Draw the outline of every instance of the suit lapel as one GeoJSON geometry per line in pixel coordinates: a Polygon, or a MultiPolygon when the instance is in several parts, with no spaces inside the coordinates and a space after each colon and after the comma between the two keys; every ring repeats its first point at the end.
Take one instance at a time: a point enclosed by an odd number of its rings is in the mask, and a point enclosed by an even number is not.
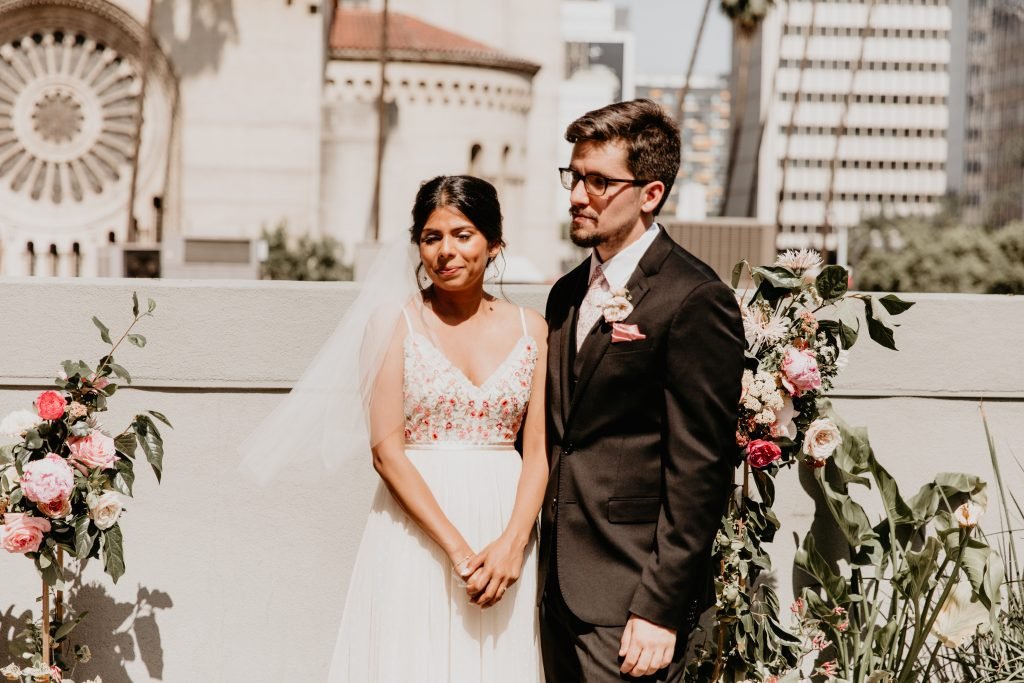
{"type": "Polygon", "coordinates": [[[557,343],[558,347],[557,357],[558,367],[558,405],[550,407],[559,413],[563,435],[567,423],[572,395],[572,378],[574,351],[572,345],[575,340],[574,332],[578,318],[579,309],[586,292],[590,259],[588,258],[569,276],[574,278],[569,289],[569,306],[564,320],[558,331],[557,343]]]}
{"type": "MultiPolygon", "coordinates": [[[[672,250],[673,242],[660,228],[659,233],[640,261],[627,283],[626,288],[630,295],[633,310],[622,322],[626,324],[635,323],[641,303],[650,289],[650,279],[657,273],[665,259],[672,250]]],[[[611,324],[600,319],[597,328],[580,350],[581,358],[580,372],[575,390],[568,395],[571,399],[568,408],[565,412],[564,429],[563,433],[568,430],[570,420],[595,371],[611,344],[611,324]]],[[[561,354],[563,365],[560,370],[564,377],[573,370],[567,353],[561,354]]],[[[579,303],[574,303],[573,324],[575,324],[575,312],[579,307],[579,303]]]]}

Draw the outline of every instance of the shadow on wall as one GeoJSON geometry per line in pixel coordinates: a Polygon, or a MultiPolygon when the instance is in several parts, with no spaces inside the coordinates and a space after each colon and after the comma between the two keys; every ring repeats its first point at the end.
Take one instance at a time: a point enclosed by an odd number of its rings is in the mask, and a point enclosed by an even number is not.
{"type": "Polygon", "coordinates": [[[229,42],[235,43],[238,39],[238,29],[235,17],[233,0],[156,0],[153,9],[153,29],[169,59],[177,76],[181,78],[195,77],[206,71],[217,72],[225,46],[229,42]]]}
{"type": "MultiPolygon", "coordinates": [[[[88,615],[69,637],[71,643],[88,645],[92,653],[92,660],[79,664],[75,671],[75,680],[84,680],[98,676],[106,683],[133,683],[126,665],[140,659],[145,666],[150,679],[163,681],[164,655],[157,619],[158,611],[173,608],[173,602],[167,593],[140,586],[134,602],[119,602],[109,595],[103,587],[97,584],[86,584],[72,589],[66,596],[67,605],[77,614],[88,611],[88,615]]],[[[27,619],[33,616],[27,610],[19,615],[14,615],[14,607],[10,607],[0,614],[0,642],[9,643],[24,629],[27,619]]],[[[0,662],[7,659],[5,654],[0,656],[0,662]]]]}

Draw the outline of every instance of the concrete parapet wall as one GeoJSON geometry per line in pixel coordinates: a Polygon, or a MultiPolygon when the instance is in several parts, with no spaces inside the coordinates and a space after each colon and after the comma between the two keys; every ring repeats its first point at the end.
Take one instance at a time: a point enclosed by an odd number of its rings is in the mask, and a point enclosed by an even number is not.
{"type": "MultiPolygon", "coordinates": [[[[79,635],[92,646],[95,661],[80,668],[77,680],[102,675],[104,681],[246,681],[322,680],[326,675],[349,572],[376,480],[368,459],[327,473],[311,469],[287,473],[265,490],[240,476],[235,445],[274,407],[358,293],[358,285],[306,283],[8,279],[0,283],[3,332],[0,336],[0,416],[30,405],[38,390],[50,384],[63,358],[96,360],[106,351],[89,319],[95,314],[117,334],[130,319],[131,292],[157,300],[156,318],[144,320],[138,331],[150,338],[145,350],[127,346],[117,359],[133,374],[134,384],[115,395],[103,423],[119,431],[136,411],[150,408],[167,414],[176,429],[163,431],[167,453],[163,486],[139,467],[136,496],[123,520],[127,573],[114,587],[95,561],[84,572],[86,587],[75,604],[92,611],[79,635]]],[[[992,478],[978,405],[981,398],[1012,483],[1024,480],[1012,456],[1024,458],[1015,436],[1024,419],[1024,357],[1017,346],[1024,335],[1024,298],[970,295],[906,295],[919,304],[899,318],[898,354],[876,346],[863,336],[833,397],[847,422],[868,426],[876,453],[908,494],[942,470],[964,470],[992,478]]],[[[783,602],[792,594],[794,534],[804,535],[814,520],[813,481],[803,472],[780,475],[777,510],[784,526],[774,545],[775,575],[783,602]]],[[[0,642],[17,630],[16,617],[34,606],[39,584],[29,561],[0,555],[0,642]]],[[[543,311],[546,287],[505,287],[511,300],[543,311]]],[[[985,525],[998,529],[994,505],[985,525]]]]}

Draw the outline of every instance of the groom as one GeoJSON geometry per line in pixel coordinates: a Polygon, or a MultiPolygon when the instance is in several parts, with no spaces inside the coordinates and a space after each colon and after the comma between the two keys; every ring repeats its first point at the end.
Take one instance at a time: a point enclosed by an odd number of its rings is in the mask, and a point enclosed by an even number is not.
{"type": "Polygon", "coordinates": [[[731,290],[705,264],[675,243],[655,222],[679,170],[680,140],[677,125],[653,102],[638,100],[614,104],[584,115],[569,126],[565,138],[574,145],[569,166],[560,170],[563,186],[570,190],[571,238],[577,245],[594,249],[591,256],[552,287],[545,314],[550,328],[547,382],[551,473],[543,508],[540,558],[541,634],[547,683],[590,683],[628,680],[679,681],[687,638],[700,611],[708,605],[712,541],[720,524],[737,456],[735,433],[745,343],[738,305],[731,290]]]}

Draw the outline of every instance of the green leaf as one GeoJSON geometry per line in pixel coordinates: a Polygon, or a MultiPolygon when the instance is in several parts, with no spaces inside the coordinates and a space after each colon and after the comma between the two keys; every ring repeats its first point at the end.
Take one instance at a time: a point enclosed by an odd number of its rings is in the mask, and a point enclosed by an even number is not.
{"type": "Polygon", "coordinates": [[[880,311],[874,305],[874,298],[869,302],[865,302],[865,313],[867,321],[869,334],[872,339],[881,346],[894,350],[898,350],[895,344],[893,331],[880,320],[876,315],[880,311]]]}
{"type": "Polygon", "coordinates": [[[128,341],[134,345],[140,348],[144,347],[146,344],[146,339],[143,335],[137,334],[128,334],[127,337],[128,341]]]}
{"type": "Polygon", "coordinates": [[[152,313],[156,308],[156,302],[152,299],[148,299],[148,313],[152,313]]]}
{"type": "Polygon", "coordinates": [[[892,315],[898,315],[912,307],[916,302],[903,301],[893,294],[890,294],[878,299],[879,303],[883,306],[888,313],[892,315]]]}
{"type": "Polygon", "coordinates": [[[77,558],[84,559],[88,557],[97,538],[97,533],[90,530],[91,523],[91,519],[85,516],[81,516],[76,522],[75,527],[75,554],[77,558]]]}
{"type": "Polygon", "coordinates": [[[813,535],[808,533],[804,540],[802,548],[797,551],[795,561],[796,565],[819,583],[834,605],[840,605],[847,604],[850,600],[846,579],[832,571],[826,560],[817,551],[813,535]]]}
{"type": "Polygon", "coordinates": [[[785,268],[777,266],[766,267],[762,266],[757,266],[752,269],[755,281],[759,283],[766,281],[776,288],[788,290],[796,289],[800,287],[802,283],[801,278],[795,275],[789,270],[785,268]]]}
{"type": "Polygon", "coordinates": [[[133,427],[144,452],[159,482],[162,476],[163,442],[155,423],[146,415],[137,415],[133,423],[133,427]]]}
{"type": "Polygon", "coordinates": [[[36,450],[42,448],[44,442],[37,429],[30,429],[26,431],[24,444],[26,448],[30,450],[36,450]]]}
{"type": "Polygon", "coordinates": [[[120,365],[112,362],[107,364],[113,374],[123,379],[130,384],[132,380],[130,375],[127,370],[120,365]]]}
{"type": "Polygon", "coordinates": [[[137,293],[133,291],[132,297],[133,305],[133,314],[136,319],[139,315],[139,303],[137,293]]]}
{"type": "Polygon", "coordinates": [[[0,465],[8,465],[14,462],[13,449],[13,444],[7,444],[0,447],[0,465]]]}
{"type": "Polygon", "coordinates": [[[908,550],[905,554],[906,566],[894,579],[895,586],[901,590],[904,596],[917,603],[923,595],[934,586],[938,569],[938,559],[941,546],[938,540],[934,537],[929,537],[921,551],[908,550]]]}
{"type": "MultiPolygon", "coordinates": [[[[109,330],[96,316],[92,316],[92,320],[95,326],[99,329],[102,341],[108,344],[113,344],[110,335],[109,330]]],[[[72,373],[68,373],[69,375],[72,373]]]]}
{"type": "Polygon", "coordinates": [[[112,483],[115,489],[129,497],[133,497],[133,487],[135,479],[134,468],[132,460],[118,459],[115,464],[116,473],[113,479],[112,483]]]}
{"type": "Polygon", "coordinates": [[[135,434],[131,432],[125,432],[114,438],[115,446],[117,451],[129,457],[134,457],[138,443],[135,434]]]}
{"type": "Polygon", "coordinates": [[[123,539],[121,530],[119,524],[116,524],[103,533],[103,553],[104,569],[111,577],[115,584],[125,571],[125,566],[123,556],[123,539]]]}
{"type": "Polygon", "coordinates": [[[161,413],[153,410],[146,411],[155,417],[165,424],[169,427],[173,428],[173,425],[169,422],[168,418],[161,413]]]}
{"type": "Polygon", "coordinates": [[[825,301],[836,299],[844,295],[848,289],[848,273],[845,268],[837,265],[829,265],[824,268],[816,279],[815,284],[819,294],[825,301]]]}
{"type": "Polygon", "coordinates": [[[859,327],[859,321],[856,328],[852,328],[840,320],[840,339],[843,349],[850,349],[857,342],[859,327]]]}
{"type": "Polygon", "coordinates": [[[737,288],[745,266],[747,266],[747,260],[742,260],[733,267],[731,275],[731,285],[733,289],[737,288]]]}
{"type": "MultiPolygon", "coordinates": [[[[825,469],[836,466],[831,462],[827,467],[815,470],[815,477],[822,489],[828,507],[837,525],[843,533],[849,546],[860,554],[865,555],[867,560],[874,563],[882,551],[877,532],[873,528],[863,507],[844,492],[834,490],[824,476],[825,469]]],[[[856,563],[861,563],[856,557],[851,559],[856,563]]]]}

